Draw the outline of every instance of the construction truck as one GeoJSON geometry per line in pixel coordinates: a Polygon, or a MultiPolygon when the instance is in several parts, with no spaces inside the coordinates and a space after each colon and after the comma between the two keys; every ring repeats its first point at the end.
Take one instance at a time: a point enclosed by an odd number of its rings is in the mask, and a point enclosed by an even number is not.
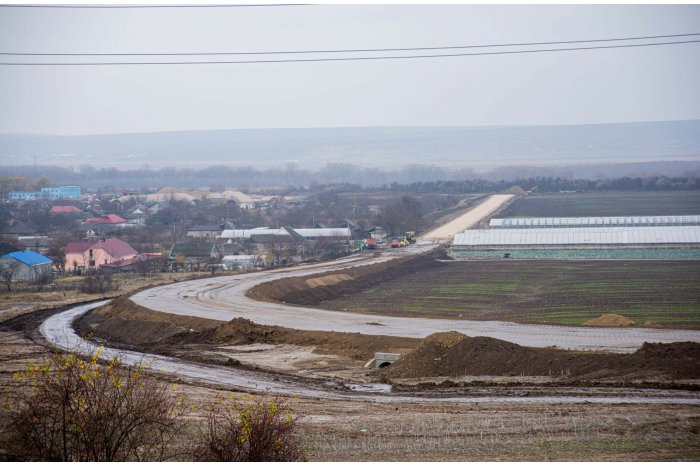
{"type": "Polygon", "coordinates": [[[416,241],[415,236],[415,231],[413,230],[409,230],[408,232],[407,230],[405,237],[407,241],[411,244],[415,244],[416,241]]]}

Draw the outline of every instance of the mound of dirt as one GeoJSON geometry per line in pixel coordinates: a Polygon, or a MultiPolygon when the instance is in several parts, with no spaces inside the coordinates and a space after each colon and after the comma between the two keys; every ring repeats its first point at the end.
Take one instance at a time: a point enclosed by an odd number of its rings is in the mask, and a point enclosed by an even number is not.
{"type": "Polygon", "coordinates": [[[369,335],[350,333],[296,330],[277,326],[271,326],[256,324],[248,319],[236,318],[229,322],[224,323],[212,328],[196,332],[185,331],[170,337],[161,343],[166,346],[190,344],[242,345],[256,343],[279,344],[290,344],[302,346],[314,346],[314,353],[339,355],[363,361],[370,359],[377,352],[384,352],[405,353],[415,348],[419,341],[418,339],[398,337],[369,335]]]}
{"type": "Polygon", "coordinates": [[[406,378],[441,376],[486,375],[519,375],[525,367],[527,361],[531,358],[532,350],[512,343],[488,337],[469,337],[458,332],[436,333],[424,339],[416,349],[389,367],[389,375],[393,377],[406,378]]]}
{"type": "Polygon", "coordinates": [[[77,322],[77,327],[80,334],[93,336],[106,341],[123,345],[134,345],[150,351],[163,351],[167,353],[171,348],[187,344],[218,345],[242,345],[254,343],[283,344],[290,344],[315,347],[314,352],[322,354],[333,354],[363,361],[370,359],[377,352],[407,353],[418,345],[420,340],[411,338],[364,335],[353,333],[310,331],[303,331],[274,326],[258,325],[247,319],[239,318],[223,323],[217,321],[157,312],[135,304],[126,297],[120,297],[88,314],[77,322]]]}
{"type": "Polygon", "coordinates": [[[310,288],[314,288],[320,286],[327,286],[334,285],[340,282],[348,280],[353,280],[353,278],[347,274],[333,274],[315,278],[307,279],[306,283],[310,288]]]}
{"type": "Polygon", "coordinates": [[[636,357],[651,359],[664,359],[682,361],[689,364],[692,361],[700,361],[700,344],[692,342],[678,342],[666,344],[658,343],[651,343],[645,342],[641,348],[634,353],[636,357]]]}
{"type": "Polygon", "coordinates": [[[598,317],[587,321],[581,324],[585,326],[602,327],[627,327],[635,325],[634,321],[624,316],[616,314],[605,314],[598,317]]]}
{"type": "Polygon", "coordinates": [[[390,377],[398,378],[478,376],[561,376],[591,379],[626,376],[631,377],[663,376],[675,378],[700,378],[700,344],[691,342],[666,344],[646,343],[634,354],[610,354],[577,352],[548,348],[530,348],[488,337],[471,337],[455,332],[433,334],[422,341],[417,348],[386,369],[390,377]]]}
{"type": "Polygon", "coordinates": [[[129,345],[143,345],[157,342],[163,339],[184,331],[196,331],[216,326],[218,322],[200,318],[163,313],[145,308],[136,304],[127,297],[119,297],[87,314],[76,322],[77,330],[83,335],[89,334],[110,342],[129,345]]]}

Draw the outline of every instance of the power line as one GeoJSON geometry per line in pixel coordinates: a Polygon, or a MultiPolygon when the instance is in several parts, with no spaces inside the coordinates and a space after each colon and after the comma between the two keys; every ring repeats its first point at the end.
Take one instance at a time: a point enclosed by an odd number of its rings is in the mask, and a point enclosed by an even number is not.
{"type": "Polygon", "coordinates": [[[642,47],[699,43],[699,40],[639,44],[633,44],[569,48],[545,49],[510,51],[444,54],[362,57],[322,58],[296,59],[264,60],[230,61],[184,61],[162,62],[56,62],[34,63],[6,62],[0,62],[0,66],[103,66],[126,65],[203,65],[226,64],[252,64],[275,63],[310,62],[356,61],[379,60],[437,58],[496,55],[574,51],[642,47]]]}
{"type": "Polygon", "coordinates": [[[10,4],[0,5],[0,8],[41,8],[64,9],[138,9],[161,8],[227,8],[250,7],[275,7],[298,6],[307,6],[310,4],[207,4],[197,5],[193,4],[149,5],[47,5],[32,5],[10,4]]]}
{"type": "Polygon", "coordinates": [[[626,41],[696,36],[700,36],[700,33],[688,33],[680,34],[630,37],[563,41],[555,41],[497,44],[468,45],[427,47],[392,48],[356,49],[316,50],[274,51],[240,52],[176,52],[120,53],[44,53],[22,52],[0,52],[0,55],[11,56],[194,56],[217,55],[256,55],[301,54],[344,53],[385,52],[433,50],[445,50],[483,48],[552,45],[626,41]]]}

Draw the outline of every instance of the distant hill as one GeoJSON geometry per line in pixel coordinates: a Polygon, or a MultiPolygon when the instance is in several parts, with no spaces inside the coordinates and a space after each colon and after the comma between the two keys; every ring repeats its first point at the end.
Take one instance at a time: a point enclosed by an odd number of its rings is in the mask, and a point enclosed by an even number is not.
{"type": "Polygon", "coordinates": [[[312,168],[329,163],[345,163],[386,168],[396,168],[410,164],[427,164],[481,168],[511,165],[557,165],[577,163],[622,163],[679,160],[700,160],[700,120],[563,126],[468,127],[379,127],[219,130],[72,136],[32,135],[0,135],[0,157],[2,165],[32,165],[36,156],[39,165],[76,166],[87,164],[99,167],[135,168],[147,163],[152,167],[168,166],[193,168],[221,164],[262,168],[293,161],[301,168],[312,168]]]}

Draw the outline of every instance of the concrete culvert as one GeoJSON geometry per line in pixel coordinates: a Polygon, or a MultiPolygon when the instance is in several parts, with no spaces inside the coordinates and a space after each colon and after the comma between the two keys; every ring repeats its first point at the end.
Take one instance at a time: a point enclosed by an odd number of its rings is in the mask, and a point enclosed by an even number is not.
{"type": "Polygon", "coordinates": [[[384,368],[390,365],[395,362],[401,358],[401,354],[393,353],[375,352],[374,358],[367,363],[366,367],[371,366],[375,368],[384,368]]]}

